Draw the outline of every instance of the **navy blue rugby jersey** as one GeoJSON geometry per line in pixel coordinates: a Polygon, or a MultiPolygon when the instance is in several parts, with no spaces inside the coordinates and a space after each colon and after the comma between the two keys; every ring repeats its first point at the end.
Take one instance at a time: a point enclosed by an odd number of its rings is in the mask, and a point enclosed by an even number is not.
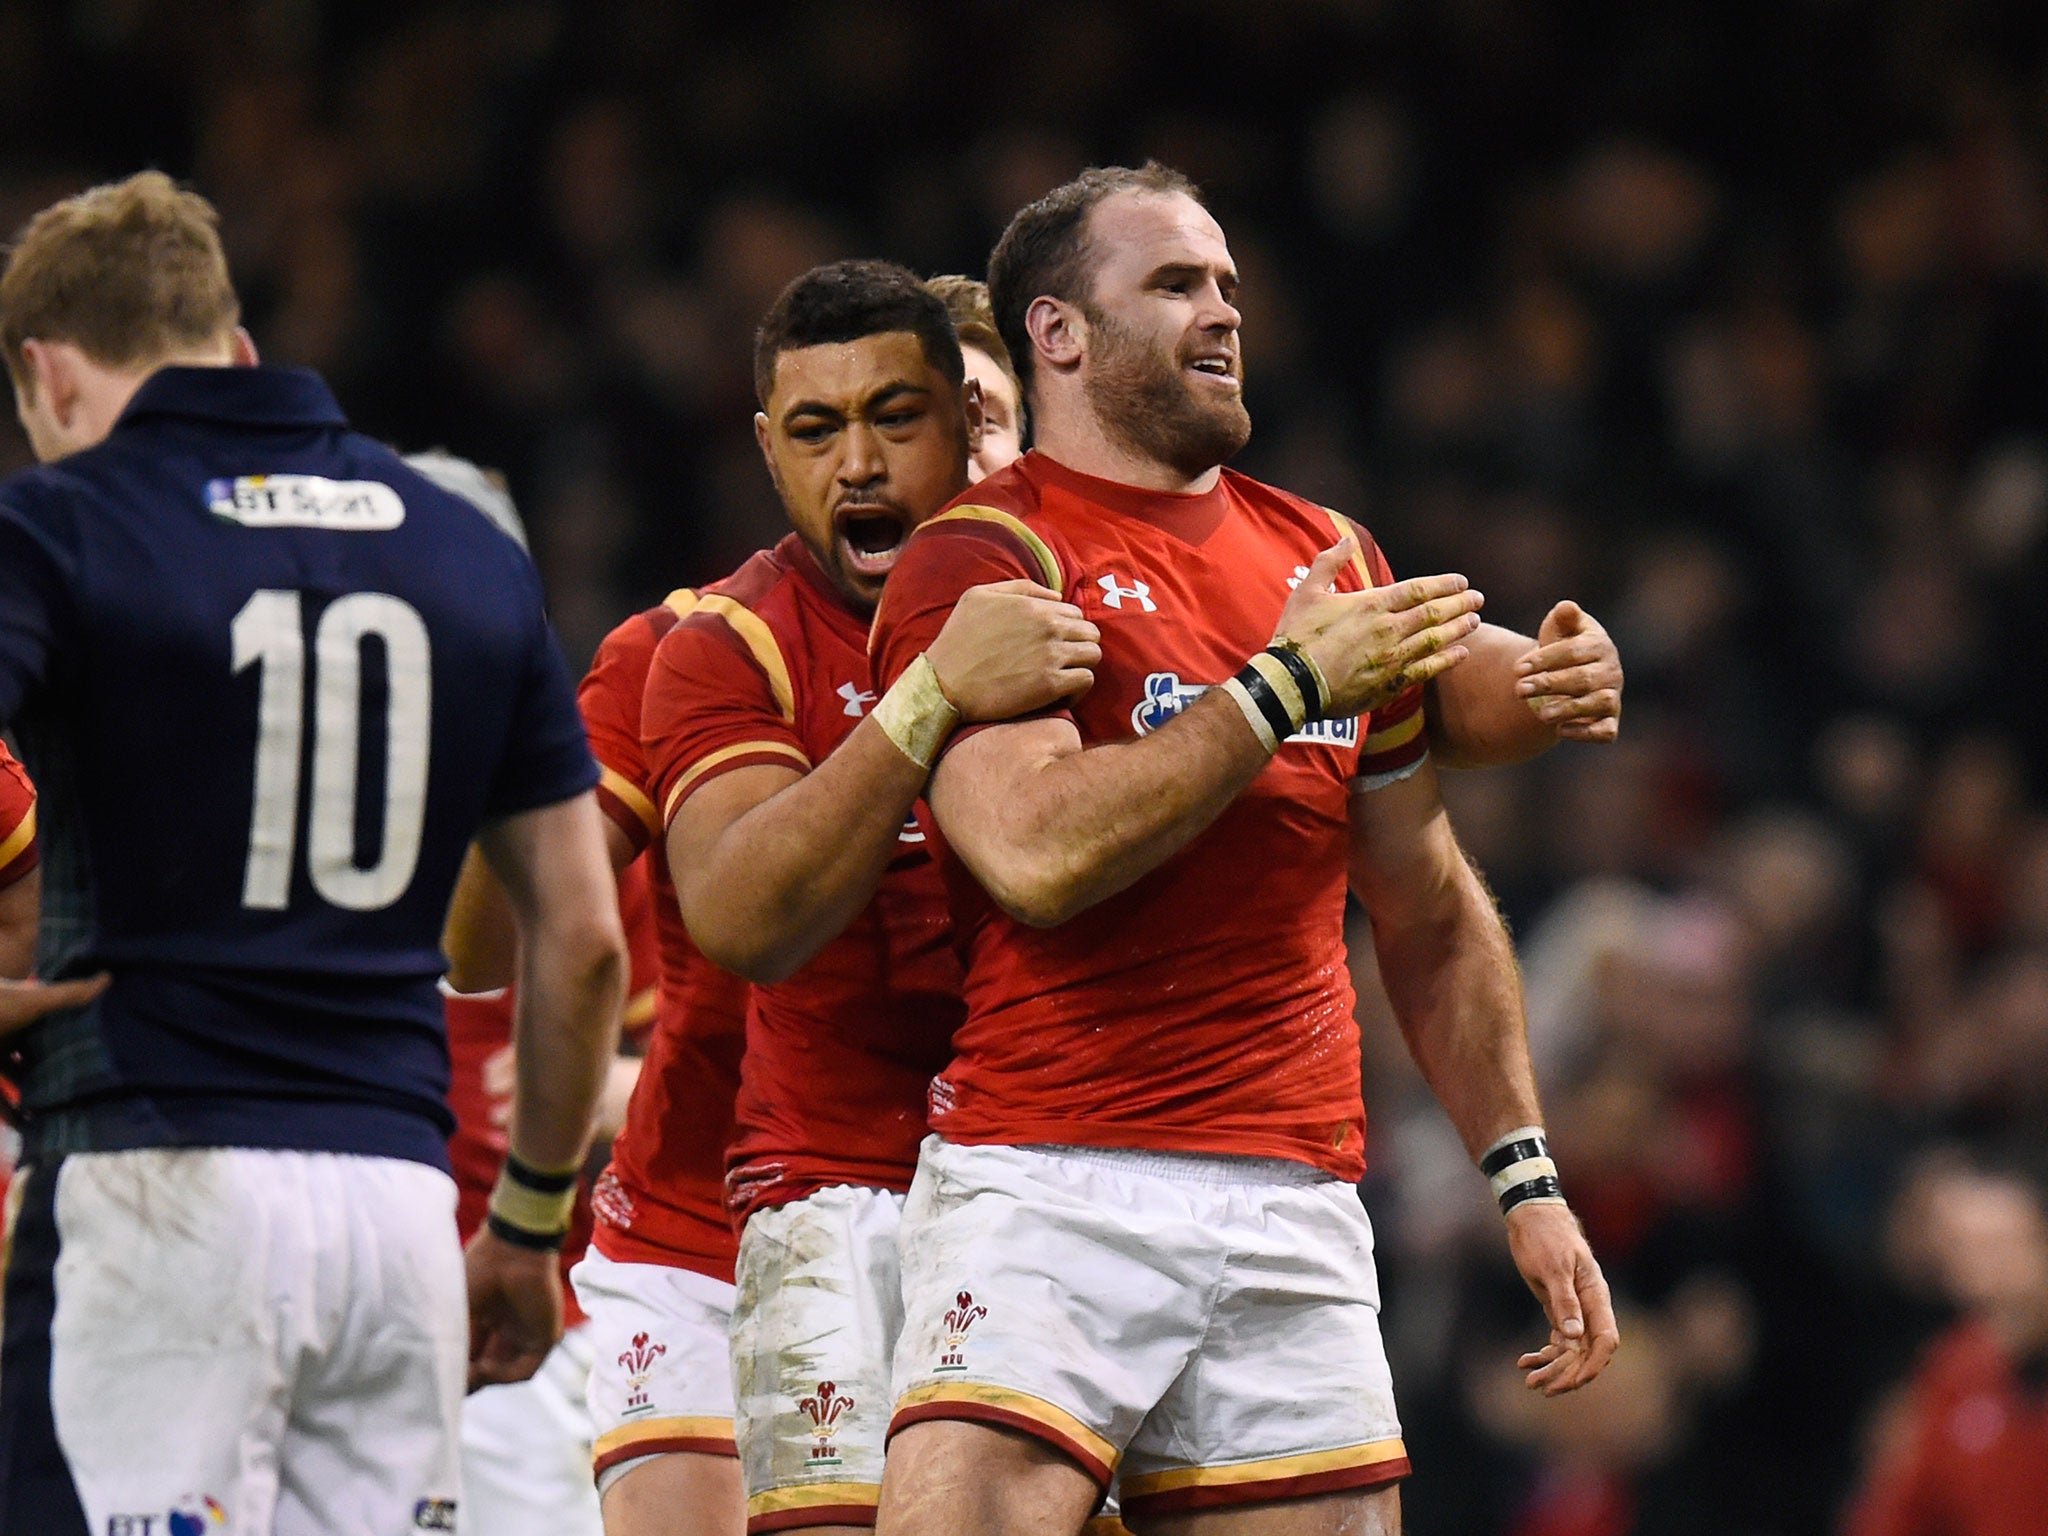
{"type": "Polygon", "coordinates": [[[440,931],[463,851],[482,822],[571,798],[596,782],[569,675],[545,618],[538,574],[518,546],[468,505],[349,427],[323,382],[300,369],[179,368],[152,374],[102,445],[0,483],[0,724],[13,727],[41,792],[45,875],[41,973],[51,977],[110,969],[115,982],[94,1006],[17,1037],[30,1156],[146,1145],[241,1145],[397,1155],[445,1166],[447,1061],[439,994],[440,931]]]}

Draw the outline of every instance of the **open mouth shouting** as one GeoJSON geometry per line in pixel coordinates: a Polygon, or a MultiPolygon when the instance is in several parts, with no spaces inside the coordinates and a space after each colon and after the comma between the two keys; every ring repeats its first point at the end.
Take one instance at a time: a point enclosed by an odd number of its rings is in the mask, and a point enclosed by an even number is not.
{"type": "Polygon", "coordinates": [[[856,577],[877,580],[888,576],[911,530],[911,519],[898,507],[881,503],[844,503],[834,512],[833,533],[835,548],[845,570],[856,577]]]}

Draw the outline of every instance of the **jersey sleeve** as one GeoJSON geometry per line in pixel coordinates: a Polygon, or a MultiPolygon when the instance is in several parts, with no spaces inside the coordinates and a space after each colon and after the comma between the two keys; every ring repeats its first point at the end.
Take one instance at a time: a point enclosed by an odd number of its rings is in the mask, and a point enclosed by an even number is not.
{"type": "MultiPolygon", "coordinates": [[[[1026,578],[1060,591],[1066,585],[1057,554],[1019,518],[987,508],[961,506],[940,515],[917,530],[891,571],[870,637],[870,659],[877,689],[885,692],[936,639],[962,596],[974,586],[1026,578]]],[[[948,739],[942,752],[989,727],[985,724],[961,726],[948,739]]],[[[1072,710],[1057,705],[1019,718],[1072,718],[1072,710]]]]}
{"type": "Polygon", "coordinates": [[[505,755],[494,778],[484,813],[489,820],[569,800],[596,785],[599,773],[589,748],[572,678],[555,636],[540,607],[537,575],[532,586],[533,617],[529,630],[522,683],[515,707],[505,755]]]}
{"type": "Polygon", "coordinates": [[[756,619],[745,638],[721,614],[701,610],[672,629],[656,650],[642,705],[641,734],[649,772],[650,795],[664,827],[672,822],[679,806],[701,786],[737,768],[771,763],[806,771],[813,767],[796,727],[787,681],[788,672],[772,634],[756,619]]]}
{"type": "Polygon", "coordinates": [[[636,615],[612,631],[601,645],[577,693],[591,752],[599,765],[598,802],[605,815],[617,825],[636,852],[645,848],[661,829],[650,787],[650,776],[640,734],[642,702],[656,640],[644,615],[636,615]]]}
{"type": "MultiPolygon", "coordinates": [[[[1364,723],[1356,787],[1364,791],[1378,790],[1408,778],[1419,769],[1428,749],[1423,686],[1410,687],[1380,710],[1373,711],[1364,723]]],[[[1362,527],[1343,519],[1358,542],[1356,558],[1365,588],[1391,585],[1396,578],[1380,547],[1362,527]]]]}
{"type": "Polygon", "coordinates": [[[27,773],[4,746],[0,744],[0,890],[12,885],[37,868],[39,856],[36,832],[36,793],[27,773]]]}

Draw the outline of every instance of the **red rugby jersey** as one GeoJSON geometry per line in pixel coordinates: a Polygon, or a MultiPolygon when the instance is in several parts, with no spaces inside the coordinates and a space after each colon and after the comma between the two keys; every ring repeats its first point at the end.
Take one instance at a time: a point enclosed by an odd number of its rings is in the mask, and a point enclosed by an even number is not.
{"type": "Polygon", "coordinates": [[[0,889],[12,884],[36,868],[39,858],[35,818],[36,792],[26,772],[4,745],[0,742],[0,889]]]}
{"type": "MultiPolygon", "coordinates": [[[[449,1143],[450,1166],[458,1188],[458,1231],[465,1244],[485,1218],[492,1189],[509,1149],[509,1127],[498,1122],[498,1111],[508,1100],[491,1092],[486,1081],[487,1064],[512,1041],[513,992],[509,988],[481,994],[446,996],[444,1006],[450,1061],[449,1105],[457,1124],[449,1143]]],[[[625,1021],[628,1030],[644,1029],[653,1022],[656,948],[651,896],[644,858],[622,870],[619,881],[620,912],[628,943],[631,981],[625,1021]]],[[[592,1231],[589,1188],[579,1190],[569,1236],[561,1253],[563,1274],[581,1257],[592,1231]]],[[[582,1319],[571,1289],[564,1296],[570,1324],[582,1319]]]]}
{"type": "MultiPolygon", "coordinates": [[[[917,827],[909,823],[874,898],[843,932],[787,980],[754,988],[728,1180],[735,1219],[839,1183],[907,1191],[923,1133],[926,1090],[960,1015],[958,963],[949,944],[944,890],[917,827]]],[[[742,765],[778,763],[809,769],[836,748],[875,701],[866,653],[867,625],[837,594],[799,539],[791,535],[706,591],[694,611],[662,641],[647,687],[643,732],[665,822],[698,787],[742,765]]]]}
{"type": "Polygon", "coordinates": [[[618,626],[603,642],[579,691],[579,703],[602,776],[597,795],[600,805],[637,848],[647,849],[659,952],[659,977],[653,1034],[620,1136],[596,1187],[594,1247],[614,1261],[670,1265],[731,1281],[737,1243],[723,1203],[723,1176],[744,1038],[747,984],[705,960],[692,943],[680,917],[640,736],[642,700],[657,644],[696,603],[695,594],[683,590],[618,626]]]}
{"type": "MultiPolygon", "coordinates": [[[[1055,930],[1035,930],[1004,915],[933,832],[966,959],[966,1020],[931,1098],[931,1126],[955,1142],[1104,1145],[1292,1158],[1353,1180],[1364,1170],[1359,1046],[1343,938],[1352,786],[1410,772],[1426,751],[1419,688],[1372,717],[1314,725],[1289,740],[1243,795],[1183,851],[1136,884],[1055,930]]],[[[932,642],[961,593],[975,584],[1027,576],[1059,589],[1102,629],[1103,663],[1071,714],[1087,746],[1126,741],[1161,726],[1270,642],[1290,589],[1341,531],[1358,533],[1361,555],[1340,582],[1348,591],[1393,579],[1376,544],[1329,511],[1230,471],[1202,496],[1151,493],[1082,475],[1035,452],[976,487],[912,537],[886,588],[874,635],[877,680],[893,680],[932,642]]]]}

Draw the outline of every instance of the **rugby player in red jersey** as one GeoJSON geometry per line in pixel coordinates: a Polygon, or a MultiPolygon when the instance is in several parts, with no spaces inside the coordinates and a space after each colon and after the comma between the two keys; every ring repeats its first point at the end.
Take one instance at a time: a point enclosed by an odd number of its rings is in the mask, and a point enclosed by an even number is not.
{"type": "Polygon", "coordinates": [[[1071,706],[952,737],[926,791],[965,963],[967,1016],[929,1100],[933,1130],[902,1220],[903,1324],[881,1529],[908,1533],[1078,1530],[1114,1471],[1133,1530],[1298,1533],[1396,1531],[1406,1458],[1379,1334],[1370,1231],[1353,1187],[1363,1168],[1363,1108],[1342,930],[1347,886],[1364,902],[1387,989],[1413,1054],[1502,1200],[1512,1255],[1551,1319],[1550,1343],[1522,1358],[1534,1388],[1566,1391],[1596,1377],[1618,1342],[1606,1286],[1562,1195],[1542,1137],[1512,952],[1492,903],[1445,821],[1423,729],[1422,686],[1465,658],[1481,599],[1456,575],[1395,582],[1371,539],[1332,512],[1220,468],[1247,440],[1233,266],[1221,231],[1180,176],[1154,167],[1091,172],[1019,212],[990,264],[995,314],[1026,383],[1038,448],[922,528],[901,556],[874,629],[877,682],[911,677],[961,593],[992,580],[1028,576],[1074,600],[1102,631],[1094,687],[1071,706]]]}
{"type": "Polygon", "coordinates": [[[903,538],[963,485],[979,420],[947,311],[902,268],[852,261],[818,269],[790,285],[763,322],[756,348],[757,428],[768,467],[797,531],[703,592],[693,612],[662,641],[648,684],[642,727],[684,914],[706,955],[754,979],[729,1190],[742,1230],[733,1351],[740,1441],[753,1531],[869,1524],[878,1488],[895,1317],[894,1219],[923,1133],[922,1097],[958,1017],[958,969],[948,944],[944,896],[910,819],[930,752],[957,716],[992,718],[1048,704],[1087,685],[1095,632],[1071,606],[1021,580],[971,595],[933,643],[926,671],[883,700],[868,686],[866,642],[870,612],[903,538]]]}
{"type": "MultiPolygon", "coordinates": [[[[596,1180],[590,1244],[570,1276],[584,1316],[593,1467],[606,1536],[737,1536],[743,1521],[728,1358],[735,1240],[724,1206],[724,1159],[731,1136],[747,998],[747,983],[703,959],[682,923],[653,807],[652,785],[640,738],[641,703],[649,668],[662,637],[698,602],[696,592],[682,589],[621,623],[604,639],[577,693],[586,731],[601,774],[596,794],[612,865],[621,878],[645,851],[657,945],[657,985],[651,1033],[608,1164],[596,1180]]],[[[482,866],[472,859],[458,890],[448,941],[455,983],[470,990],[501,984],[509,965],[509,924],[482,866]]]]}
{"type": "MultiPolygon", "coordinates": [[[[732,1185],[744,1229],[735,1346],[740,1438],[754,1531],[865,1525],[873,1517],[897,1316],[894,1229],[923,1125],[924,1089],[958,1017],[958,973],[943,943],[942,899],[916,833],[899,827],[923,777],[857,727],[876,702],[861,649],[863,621],[905,532],[965,482],[962,445],[979,455],[969,398],[933,364],[943,342],[898,269],[858,262],[820,269],[795,283],[764,322],[757,352],[763,454],[800,534],[713,587],[656,658],[644,724],[670,822],[669,845],[692,930],[716,958],[769,984],[756,992],[732,1185]],[[813,867],[818,846],[836,848],[822,879],[813,867]],[[865,825],[871,834],[849,845],[842,829],[865,825]]],[[[1529,728],[1519,723],[1506,742],[1474,739],[1473,757],[1519,755],[1529,728]]],[[[966,280],[936,280],[926,287],[953,301],[966,280]]],[[[1526,722],[1505,672],[1491,684],[1526,722]]],[[[963,330],[993,358],[1001,341],[963,330]]]]}

